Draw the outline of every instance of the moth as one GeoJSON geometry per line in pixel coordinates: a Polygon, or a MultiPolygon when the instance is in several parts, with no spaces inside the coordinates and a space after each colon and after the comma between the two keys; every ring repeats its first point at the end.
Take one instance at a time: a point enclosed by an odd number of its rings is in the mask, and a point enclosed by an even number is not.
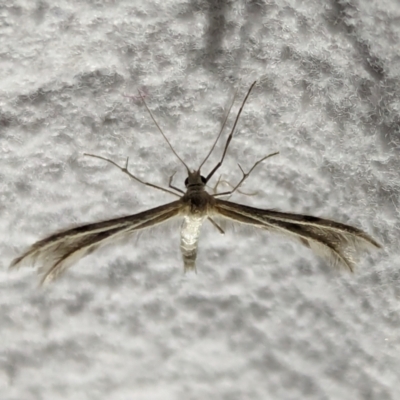
{"type": "Polygon", "coordinates": [[[278,153],[272,153],[260,159],[246,173],[239,164],[242,176],[239,182],[228,191],[217,193],[207,193],[206,185],[222,165],[244,106],[256,82],[254,82],[245,96],[228,137],[220,160],[206,176],[201,174],[201,169],[210,156],[221,136],[235,100],[236,94],[225,117],[220,131],[209,152],[197,170],[191,170],[176,152],[154,118],[143,97],[143,102],[156,126],[176,157],[186,169],[187,177],[184,183],[186,190],[182,190],[172,185],[174,174],[169,179],[168,189],[142,180],[131,173],[128,169],[128,157],[124,167],[109,159],[93,154],[84,154],[111,163],[137,182],[179,197],[175,201],[143,212],[118,218],[74,227],[51,235],[35,243],[11,263],[10,268],[14,268],[26,263],[40,263],[41,283],[50,283],[75,262],[99,247],[141,230],[156,226],[178,217],[182,219],[180,246],[183,259],[184,271],[195,270],[199,235],[203,223],[208,219],[221,233],[225,233],[215,220],[215,217],[286,235],[299,240],[302,244],[323,255],[334,265],[342,266],[350,271],[354,270],[356,257],[360,249],[371,247],[380,248],[380,244],[362,230],[343,223],[312,216],[256,208],[220,199],[219,197],[230,196],[237,191],[253,170],[262,162],[278,153]]]}

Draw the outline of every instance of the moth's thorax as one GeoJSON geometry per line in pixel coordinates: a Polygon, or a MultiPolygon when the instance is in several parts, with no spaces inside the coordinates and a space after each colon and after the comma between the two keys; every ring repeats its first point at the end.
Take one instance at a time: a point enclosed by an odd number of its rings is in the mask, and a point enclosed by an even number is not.
{"type": "Polygon", "coordinates": [[[186,207],[186,214],[198,217],[202,217],[210,214],[213,208],[215,203],[215,198],[205,191],[204,184],[203,187],[188,188],[187,192],[184,195],[181,200],[186,207]]]}
{"type": "Polygon", "coordinates": [[[188,176],[185,182],[186,192],[181,199],[181,200],[185,207],[183,214],[195,217],[202,217],[208,215],[215,203],[215,198],[205,191],[206,179],[201,175],[200,170],[196,171],[189,171],[188,176]]]}

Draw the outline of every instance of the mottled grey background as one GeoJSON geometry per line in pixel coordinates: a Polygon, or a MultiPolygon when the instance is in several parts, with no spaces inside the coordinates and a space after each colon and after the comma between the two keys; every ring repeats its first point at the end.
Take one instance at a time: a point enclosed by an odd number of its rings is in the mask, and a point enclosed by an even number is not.
{"type": "MultiPolygon", "coordinates": [[[[395,400],[400,398],[399,176],[400,172],[400,4],[398,0],[260,1],[117,1],[56,1],[12,0],[0,3],[0,400],[63,399],[155,400],[184,399],[285,399],[395,400]],[[232,200],[260,207],[325,216],[363,228],[385,245],[385,251],[364,256],[355,275],[338,273],[304,247],[285,238],[238,229],[222,236],[208,223],[202,233],[198,261],[198,274],[182,274],[178,226],[155,229],[132,241],[105,248],[82,260],[54,285],[38,291],[36,274],[29,268],[8,274],[8,263],[29,245],[51,232],[81,222],[89,222],[134,213],[173,200],[168,195],[137,184],[112,166],[81,155],[91,151],[122,163],[129,154],[132,172],[159,185],[167,185],[169,175],[176,171],[176,183],[182,187],[185,171],[160,136],[142,104],[135,97],[139,88],[179,154],[195,169],[209,150],[240,78],[242,83],[234,113],[253,79],[259,82],[249,100],[221,172],[232,184],[241,178],[237,162],[247,169],[261,156],[279,150],[280,154],[259,166],[242,190],[257,192],[256,196],[235,195],[232,200]]],[[[208,173],[222,152],[222,142],[203,170],[208,173]]]]}

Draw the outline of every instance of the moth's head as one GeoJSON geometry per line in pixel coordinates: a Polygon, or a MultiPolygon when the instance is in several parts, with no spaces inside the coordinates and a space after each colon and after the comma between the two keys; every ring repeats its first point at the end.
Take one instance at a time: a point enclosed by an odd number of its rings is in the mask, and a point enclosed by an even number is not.
{"type": "Polygon", "coordinates": [[[185,187],[188,187],[194,185],[198,185],[200,184],[204,186],[207,182],[205,177],[200,174],[200,170],[196,171],[190,171],[188,172],[188,176],[185,181],[185,187]]]}

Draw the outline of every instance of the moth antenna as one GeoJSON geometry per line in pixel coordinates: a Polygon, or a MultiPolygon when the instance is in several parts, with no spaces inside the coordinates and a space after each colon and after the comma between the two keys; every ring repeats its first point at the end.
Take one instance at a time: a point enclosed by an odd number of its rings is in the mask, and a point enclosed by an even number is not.
{"type": "Polygon", "coordinates": [[[241,82],[239,80],[239,84],[235,92],[230,106],[224,120],[219,133],[211,148],[209,152],[203,161],[200,165],[199,170],[200,170],[212,153],[217,143],[221,136],[226,124],[232,108],[234,104],[237,97],[238,92],[240,88],[240,84],[241,82]]]}
{"type": "Polygon", "coordinates": [[[186,163],[183,160],[177,153],[174,149],[170,142],[164,133],[155,119],[144,98],[139,90],[138,91],[139,95],[147,110],[156,126],[163,137],[169,146],[172,151],[175,155],[185,167],[188,173],[190,173],[190,170],[186,163]]]}
{"type": "Polygon", "coordinates": [[[253,88],[257,82],[258,81],[254,81],[252,85],[250,87],[244,99],[237,115],[234,123],[232,128],[225,145],[224,149],[223,154],[220,160],[210,173],[208,175],[206,178],[206,182],[208,182],[217,170],[219,169],[223,162],[227,152],[228,148],[233,136],[235,129],[247,100],[253,88]]]}

